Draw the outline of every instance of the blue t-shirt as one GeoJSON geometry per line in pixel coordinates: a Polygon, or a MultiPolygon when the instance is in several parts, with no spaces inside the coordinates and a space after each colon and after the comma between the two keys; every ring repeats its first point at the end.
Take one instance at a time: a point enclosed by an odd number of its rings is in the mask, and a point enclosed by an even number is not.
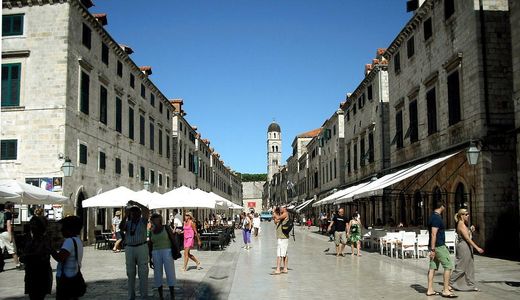
{"type": "Polygon", "coordinates": [[[431,216],[428,224],[429,232],[429,246],[431,246],[432,231],[432,227],[434,227],[438,228],[438,229],[436,237],[436,243],[435,245],[436,247],[445,245],[445,228],[443,220],[440,214],[433,212],[431,216]]]}

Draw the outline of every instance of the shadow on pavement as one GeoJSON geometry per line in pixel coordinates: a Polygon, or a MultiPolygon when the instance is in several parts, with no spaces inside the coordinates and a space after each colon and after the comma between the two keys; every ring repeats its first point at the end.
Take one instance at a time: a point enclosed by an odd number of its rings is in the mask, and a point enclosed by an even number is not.
{"type": "MultiPolygon", "coordinates": [[[[127,279],[115,279],[113,280],[107,280],[91,281],[87,282],[87,293],[80,299],[127,299],[127,279]]],[[[202,300],[209,299],[221,299],[217,290],[208,283],[189,280],[181,280],[177,279],[174,289],[175,293],[175,299],[198,299],[202,300]]],[[[149,299],[158,299],[157,290],[152,288],[152,280],[150,277],[148,292],[149,299]]],[[[17,300],[28,299],[28,296],[19,296],[15,297],[1,298],[7,300],[17,300]]],[[[164,295],[165,299],[170,299],[168,289],[165,282],[164,285],[164,295]]],[[[136,278],[136,296],[139,297],[138,281],[136,278]]],[[[46,299],[54,299],[55,294],[47,295],[46,299]]]]}
{"type": "Polygon", "coordinates": [[[424,294],[427,292],[427,288],[421,285],[417,284],[414,284],[410,286],[411,288],[415,290],[419,293],[424,294]]]}

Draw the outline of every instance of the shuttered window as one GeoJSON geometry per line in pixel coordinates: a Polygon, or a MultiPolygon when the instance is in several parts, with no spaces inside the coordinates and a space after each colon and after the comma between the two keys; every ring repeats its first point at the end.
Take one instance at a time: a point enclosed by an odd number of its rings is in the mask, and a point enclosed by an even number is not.
{"type": "Polygon", "coordinates": [[[11,139],[9,140],[1,140],[0,148],[1,148],[0,160],[16,160],[17,158],[17,140],[15,139],[11,139]]]}
{"type": "Polygon", "coordinates": [[[21,71],[21,63],[15,63],[13,64],[2,64],[2,73],[1,77],[2,81],[1,96],[1,107],[20,106],[20,93],[21,71]]]}

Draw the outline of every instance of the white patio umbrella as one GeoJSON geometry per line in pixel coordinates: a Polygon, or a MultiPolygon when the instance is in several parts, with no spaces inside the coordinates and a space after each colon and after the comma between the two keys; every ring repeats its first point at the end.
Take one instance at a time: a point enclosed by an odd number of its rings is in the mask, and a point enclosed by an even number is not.
{"type": "Polygon", "coordinates": [[[223,202],[224,206],[229,209],[237,209],[235,210],[243,209],[243,207],[219,195],[214,193],[215,192],[209,192],[209,193],[211,196],[216,198],[223,202]]]}
{"type": "Polygon", "coordinates": [[[122,207],[127,205],[128,201],[133,200],[143,205],[148,205],[148,203],[140,198],[140,196],[135,192],[123,186],[121,186],[114,189],[108,191],[89,198],[83,201],[81,205],[85,208],[90,207],[102,207],[106,208],[115,207],[122,207]]]}
{"type": "Polygon", "coordinates": [[[8,196],[1,196],[2,200],[6,200],[11,201],[14,203],[27,204],[34,204],[38,205],[45,204],[56,204],[68,202],[69,198],[47,190],[26,183],[20,182],[16,180],[0,180],[0,190],[3,194],[8,196]],[[13,194],[17,196],[11,197],[7,195],[13,195],[13,194]]]}
{"type": "Polygon", "coordinates": [[[209,194],[201,190],[193,190],[184,186],[175,189],[164,194],[159,197],[152,199],[148,207],[152,209],[169,208],[204,208],[215,209],[220,207],[216,200],[212,199],[209,194]]]}

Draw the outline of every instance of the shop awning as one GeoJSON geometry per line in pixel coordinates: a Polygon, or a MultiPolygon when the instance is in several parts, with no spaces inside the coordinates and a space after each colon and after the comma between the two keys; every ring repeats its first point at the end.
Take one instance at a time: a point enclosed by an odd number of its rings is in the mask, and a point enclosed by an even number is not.
{"type": "Polygon", "coordinates": [[[410,177],[425,171],[430,168],[458,154],[458,152],[446,156],[431,160],[427,162],[423,163],[404,169],[398,171],[384,176],[378,179],[371,182],[365,186],[346,196],[341,198],[341,201],[337,201],[337,203],[345,202],[349,202],[355,199],[363,198],[373,196],[379,196],[383,195],[384,189],[410,177]]]}
{"type": "Polygon", "coordinates": [[[336,200],[338,200],[348,195],[369,184],[369,182],[364,182],[359,184],[351,186],[345,189],[338,191],[319,201],[313,204],[313,207],[333,203],[337,204],[340,203],[344,203],[336,200]]]}
{"type": "Polygon", "coordinates": [[[296,212],[298,213],[304,208],[310,204],[314,199],[312,198],[308,200],[307,200],[295,208],[296,212]]]}

